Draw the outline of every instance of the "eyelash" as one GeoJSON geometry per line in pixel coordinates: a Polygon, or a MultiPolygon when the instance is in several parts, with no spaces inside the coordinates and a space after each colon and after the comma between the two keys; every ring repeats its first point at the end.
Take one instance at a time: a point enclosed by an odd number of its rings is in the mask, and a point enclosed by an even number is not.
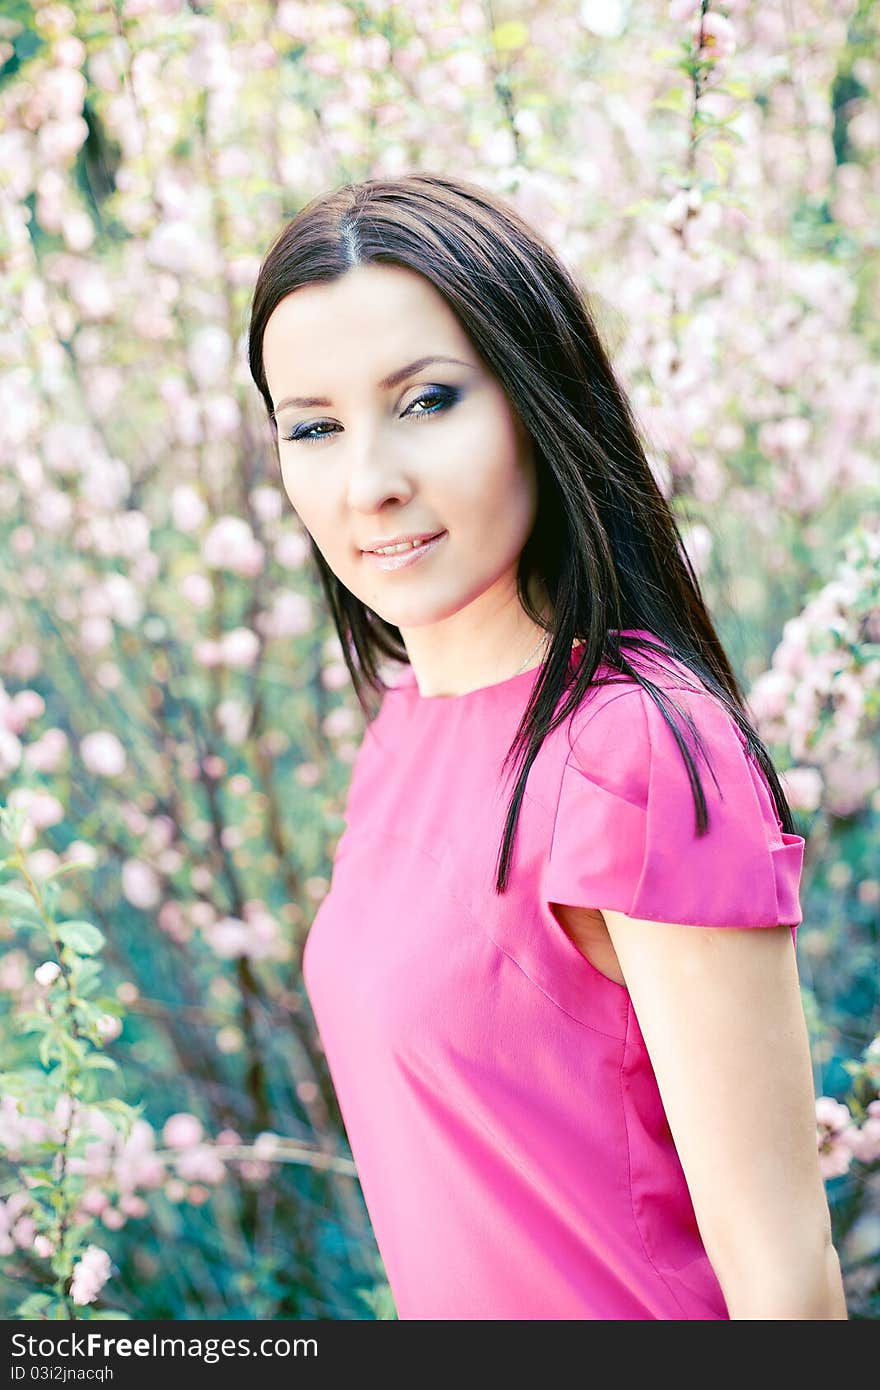
{"type": "MultiPolygon", "coordinates": [[[[440,397],[441,407],[415,412],[410,418],[417,420],[433,416],[456,403],[461,393],[458,388],[442,387],[431,387],[414,400],[401,418],[407,418],[412,408],[427,398],[440,397]]],[[[331,432],[317,435],[313,435],[309,432],[326,422],[320,421],[313,425],[307,426],[297,426],[290,434],[281,437],[287,442],[298,442],[317,443],[329,438],[331,432]]]]}

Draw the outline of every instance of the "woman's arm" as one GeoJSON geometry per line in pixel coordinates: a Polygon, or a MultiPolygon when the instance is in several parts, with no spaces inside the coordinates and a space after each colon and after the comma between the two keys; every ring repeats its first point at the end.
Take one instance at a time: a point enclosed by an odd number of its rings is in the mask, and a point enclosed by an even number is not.
{"type": "Polygon", "coordinates": [[[721,1286],[731,1319],[847,1319],[844,1291],[817,1152],[815,1102],[809,1046],[790,928],[698,927],[631,918],[620,911],[602,910],[649,1054],[667,1118],[686,1177],[703,1241],[721,1286]]]}

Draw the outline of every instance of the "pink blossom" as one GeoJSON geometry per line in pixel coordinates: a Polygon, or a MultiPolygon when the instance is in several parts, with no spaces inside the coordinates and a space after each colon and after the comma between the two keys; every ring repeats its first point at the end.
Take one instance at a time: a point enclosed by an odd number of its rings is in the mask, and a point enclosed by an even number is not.
{"type": "Polygon", "coordinates": [[[241,412],[238,402],[231,393],[223,391],[215,391],[204,398],[204,415],[206,423],[206,432],[208,440],[217,440],[227,438],[234,435],[241,425],[241,412]]]}
{"type": "Polygon", "coordinates": [[[466,49],[460,49],[449,56],[444,62],[444,66],[451,80],[459,85],[468,86],[478,86],[484,82],[486,75],[486,68],[484,59],[478,52],[466,49]]]}
{"type": "Polygon", "coordinates": [[[304,0],[281,0],[274,14],[274,22],[280,30],[297,40],[308,40],[314,35],[318,17],[304,0]]]}
{"type": "Polygon", "coordinates": [[[840,1132],[852,1124],[852,1117],[848,1107],[831,1097],[821,1096],[815,1100],[815,1111],[818,1124],[832,1132],[840,1132]]]}
{"type": "Polygon", "coordinates": [[[242,744],[246,739],[250,725],[250,710],[242,701],[230,698],[219,703],[216,710],[217,720],[227,742],[234,746],[242,744]]]}
{"type": "Polygon", "coordinates": [[[24,758],[28,767],[38,772],[53,773],[59,770],[69,743],[67,735],[62,729],[51,728],[25,747],[24,758]]]}
{"type": "Polygon", "coordinates": [[[0,956],[0,989],[12,992],[17,992],[24,988],[28,978],[29,970],[29,960],[25,952],[19,949],[13,949],[0,956]]]}
{"type": "Polygon", "coordinates": [[[260,616],[258,622],[260,629],[266,637],[276,638],[301,635],[314,629],[315,621],[312,604],[306,596],[294,591],[280,590],[274,595],[271,608],[260,616]]]}
{"type": "Polygon", "coordinates": [[[152,909],[160,901],[161,893],[160,881],[152,867],[140,860],[130,859],[123,864],[121,877],[123,894],[132,905],[142,909],[152,909]]]}
{"type": "Polygon", "coordinates": [[[110,1041],[116,1038],[121,1034],[122,1028],[122,1022],[117,1016],[109,1014],[103,1014],[96,1020],[96,1028],[100,1037],[106,1041],[110,1041]]]}
{"type": "Polygon", "coordinates": [[[847,1106],[830,1097],[823,1096],[816,1098],[815,1109],[817,1121],[817,1138],[820,1171],[825,1179],[842,1175],[848,1171],[853,1158],[852,1137],[855,1131],[851,1114],[847,1106]]]}
{"type": "Polygon", "coordinates": [[[286,531],[276,539],[274,547],[274,554],[278,563],[287,569],[301,569],[308,559],[310,551],[307,538],[299,532],[291,531],[286,531]]]}
{"type": "Polygon", "coordinates": [[[39,1143],[50,1137],[50,1130],[45,1121],[38,1117],[28,1115],[22,1112],[19,1101],[11,1095],[3,1095],[0,1099],[0,1148],[12,1155],[20,1154],[24,1150],[29,1149],[33,1143],[39,1143]]]}
{"type": "Polygon", "coordinates": [[[201,1121],[195,1116],[188,1112],[176,1112],[167,1119],[162,1130],[163,1142],[170,1148],[187,1149],[200,1143],[204,1131],[201,1121]]]}
{"type": "Polygon", "coordinates": [[[151,817],[145,829],[145,847],[151,855],[164,850],[172,844],[176,831],[175,823],[171,817],[163,814],[151,817]]]}
{"type": "Polygon", "coordinates": [[[24,1250],[32,1247],[37,1231],[36,1223],[30,1215],[24,1214],[15,1222],[11,1233],[17,1245],[24,1250]]]}
{"type": "Polygon", "coordinates": [[[271,1175],[272,1169],[270,1164],[263,1160],[246,1159],[238,1164],[241,1176],[247,1180],[257,1182],[265,1182],[271,1175]]]}
{"type": "Polygon", "coordinates": [[[276,486],[258,485],[251,490],[249,500],[254,512],[263,523],[271,523],[276,521],[281,517],[284,505],[282,495],[276,486]]]}
{"type": "Polygon", "coordinates": [[[45,1235],[41,1233],[35,1236],[33,1246],[35,1253],[42,1258],[49,1258],[55,1253],[55,1246],[51,1240],[45,1235]]]}
{"type": "Polygon", "coordinates": [[[72,1277],[70,1292],[74,1302],[78,1304],[92,1303],[109,1277],[112,1268],[109,1254],[99,1246],[90,1244],[74,1267],[72,1277]]]}
{"type": "MultiPolygon", "coordinates": [[[[736,51],[736,32],[731,22],[713,10],[709,10],[702,19],[702,44],[700,48],[700,58],[705,59],[718,60],[728,58],[736,51]]],[[[698,19],[695,29],[695,37],[699,42],[700,24],[698,19]]]]}
{"type": "Polygon", "coordinates": [[[130,1190],[136,1187],[151,1189],[158,1188],[165,1181],[166,1171],[163,1159],[153,1152],[145,1152],[126,1146],[117,1159],[115,1173],[120,1186],[130,1190]]]}
{"type": "Polygon", "coordinates": [[[346,706],[341,706],[331,711],[324,719],[321,726],[322,732],[332,739],[353,732],[356,726],[356,720],[353,710],[346,706]]]}
{"type": "Polygon", "coordinates": [[[223,658],[223,647],[219,641],[212,639],[206,639],[196,643],[193,649],[193,658],[198,664],[207,668],[213,668],[222,664],[223,658]]]}
{"type": "Polygon", "coordinates": [[[22,733],[31,721],[42,716],[45,712],[45,702],[43,698],[38,692],[31,689],[25,689],[15,693],[5,711],[4,722],[15,733],[22,733]]]}
{"type": "Polygon", "coordinates": [[[31,827],[36,830],[42,830],[64,820],[64,808],[56,797],[45,791],[29,787],[16,787],[9,794],[7,800],[8,805],[22,808],[25,812],[31,827]]]}
{"type": "Polygon", "coordinates": [[[839,1140],[828,1145],[821,1150],[819,1156],[820,1172],[824,1180],[844,1175],[850,1168],[853,1156],[851,1149],[839,1140]]]}
{"type": "Polygon", "coordinates": [[[280,1136],[271,1131],[262,1131],[256,1137],[253,1144],[253,1153],[256,1159],[269,1159],[274,1157],[278,1154],[281,1143],[280,1136]]]}
{"type": "Polygon", "coordinates": [[[61,973],[61,968],[59,964],[53,960],[47,960],[34,970],[34,977],[39,984],[44,987],[51,986],[61,973]]]}
{"type": "Polygon", "coordinates": [[[202,928],[202,935],[217,955],[225,959],[231,959],[237,956],[247,954],[249,932],[245,923],[237,918],[226,916],[202,928]]]}
{"type": "Polygon", "coordinates": [[[262,569],[265,557],[264,547],[255,537],[247,521],[243,518],[227,514],[217,520],[204,538],[202,552],[204,563],[211,568],[228,570],[249,578],[255,577],[262,569]]]}
{"type": "MultiPolygon", "coordinates": [[[[88,137],[89,128],[82,116],[76,115],[63,120],[48,120],[41,123],[36,137],[40,160],[50,166],[61,163],[65,164],[72,160],[88,137]]],[[[81,311],[86,314],[90,308],[87,295],[77,299],[81,311]]],[[[97,296],[101,314],[109,314],[110,307],[107,300],[102,300],[97,296]]],[[[72,276],[67,283],[72,291],[76,281],[72,276]]],[[[80,278],[88,285],[89,277],[83,272],[80,278]]],[[[95,276],[94,280],[100,284],[100,277],[95,276]]]]}
{"type": "Polygon", "coordinates": [[[5,778],[20,765],[22,758],[22,747],[18,738],[4,727],[0,727],[0,777],[5,778]]]}
{"type": "Polygon", "coordinates": [[[222,639],[222,653],[225,664],[234,668],[246,668],[252,666],[260,650],[260,639],[254,631],[245,627],[239,627],[226,633],[222,639]]]}
{"type": "Polygon", "coordinates": [[[60,66],[81,69],[86,57],[86,47],[77,36],[69,35],[56,41],[53,47],[53,55],[55,60],[60,66]]]}
{"type": "Polygon", "coordinates": [[[124,772],[128,763],[123,745],[115,733],[104,730],[87,734],[80,742],[80,754],[87,770],[99,776],[114,777],[124,772]]]}
{"type": "MultiPolygon", "coordinates": [[[[168,217],[152,230],[147,238],[146,251],[150,263],[180,275],[194,272],[205,257],[204,241],[194,224],[180,217],[168,217]]],[[[200,431],[196,431],[196,418],[191,410],[185,416],[182,412],[176,424],[178,436],[185,442],[196,443],[198,438],[185,436],[187,421],[192,428],[192,434],[200,436],[200,431]]]]}
{"type": "Polygon", "coordinates": [[[207,323],[196,330],[192,335],[187,347],[187,356],[191,372],[200,389],[204,390],[218,385],[226,379],[232,354],[232,345],[228,332],[217,323],[207,323]]]}
{"type": "Polygon", "coordinates": [[[119,1200],[119,1208],[126,1216],[140,1218],[146,1216],[149,1211],[148,1203],[140,1196],[133,1194],[123,1194],[119,1200]]]}
{"type": "Polygon", "coordinates": [[[30,1203],[27,1193],[14,1193],[5,1203],[0,1198],[0,1255],[8,1255],[15,1252],[15,1243],[12,1232],[23,1207],[30,1203]]]}
{"type": "Polygon", "coordinates": [[[858,1129],[853,1128],[844,1132],[843,1138],[850,1148],[855,1158],[864,1163],[873,1163],[880,1160],[880,1115],[874,1116],[869,1116],[858,1129]]]}
{"type": "Polygon", "coordinates": [[[203,611],[208,608],[213,600],[213,585],[206,575],[200,572],[190,572],[180,582],[180,591],[183,598],[188,605],[199,611],[203,611]]]}
{"type": "Polygon", "coordinates": [[[793,810],[804,812],[812,812],[817,810],[821,803],[823,787],[823,778],[817,769],[806,766],[797,766],[786,770],[780,774],[780,779],[793,810]]]}
{"type": "Polygon", "coordinates": [[[86,1188],[78,1205],[87,1213],[94,1215],[99,1215],[109,1203],[109,1198],[105,1192],[99,1188],[94,1186],[86,1188]]]}
{"type": "Polygon", "coordinates": [[[189,533],[197,531],[207,517],[207,507],[200,493],[190,484],[180,484],[172,490],[170,501],[171,518],[175,527],[181,532],[189,533]]]}
{"type": "Polygon", "coordinates": [[[61,862],[60,856],[48,847],[43,847],[27,855],[25,862],[30,875],[36,882],[42,882],[50,877],[56,870],[61,862]]]}
{"type": "Polygon", "coordinates": [[[197,1144],[196,1146],[183,1150],[175,1160],[175,1166],[178,1174],[183,1180],[205,1182],[213,1185],[223,1182],[227,1175],[227,1170],[222,1160],[209,1144],[197,1144]]]}
{"type": "Polygon", "coordinates": [[[32,679],[42,666],[42,661],[39,646],[33,642],[24,641],[13,646],[4,655],[5,674],[6,678],[13,678],[24,681],[32,679]]]}
{"type": "Polygon", "coordinates": [[[83,619],[79,627],[79,635],[80,645],[89,653],[102,653],[110,646],[113,636],[113,626],[109,616],[105,614],[92,614],[83,619]]]}

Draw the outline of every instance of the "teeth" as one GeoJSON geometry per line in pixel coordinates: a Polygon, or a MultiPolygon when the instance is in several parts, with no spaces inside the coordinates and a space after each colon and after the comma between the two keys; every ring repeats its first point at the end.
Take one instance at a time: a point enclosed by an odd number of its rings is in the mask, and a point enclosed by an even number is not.
{"type": "Polygon", "coordinates": [[[417,548],[426,543],[427,537],[426,540],[411,542],[403,542],[391,547],[386,547],[375,551],[374,553],[385,555],[397,554],[410,549],[417,548]]]}

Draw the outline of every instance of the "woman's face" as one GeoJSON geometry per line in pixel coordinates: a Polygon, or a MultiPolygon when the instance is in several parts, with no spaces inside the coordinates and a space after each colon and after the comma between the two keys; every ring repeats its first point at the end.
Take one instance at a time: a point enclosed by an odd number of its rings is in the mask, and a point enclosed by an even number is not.
{"type": "Polygon", "coordinates": [[[276,416],[281,474],[289,500],[334,574],[364,604],[402,631],[443,622],[474,604],[484,619],[511,600],[519,556],[534,523],[537,495],[531,440],[497,380],[479,357],[452,309],[426,278],[408,269],[389,265],[359,266],[331,283],[299,287],[278,304],[267,323],[263,341],[264,366],[276,416]],[[406,564],[387,568],[365,550],[410,534],[434,536],[442,538],[406,564]]]}

